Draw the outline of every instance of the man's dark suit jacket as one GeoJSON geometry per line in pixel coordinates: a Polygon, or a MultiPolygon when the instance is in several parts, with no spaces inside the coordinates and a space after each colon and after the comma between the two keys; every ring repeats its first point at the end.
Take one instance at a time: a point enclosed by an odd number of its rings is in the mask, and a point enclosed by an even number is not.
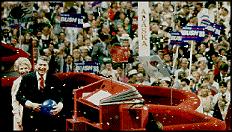
{"type": "Polygon", "coordinates": [[[110,53],[107,55],[105,54],[106,50],[109,50],[105,47],[104,46],[102,42],[99,43],[95,44],[93,47],[93,49],[91,55],[93,60],[96,61],[97,61],[101,64],[103,64],[103,58],[107,58],[111,57],[110,54],[110,53]]]}
{"type": "MultiPolygon", "coordinates": [[[[214,80],[219,83],[222,81],[226,82],[225,81],[224,79],[223,81],[223,78],[220,73],[214,77],[214,80]]],[[[229,77],[227,75],[224,77],[229,77]]]]}
{"type": "Polygon", "coordinates": [[[63,70],[64,74],[66,72],[74,72],[76,67],[76,66],[73,62],[71,67],[72,68],[71,71],[66,71],[68,70],[66,61],[63,66],[63,70]]]}
{"type": "MultiPolygon", "coordinates": [[[[51,99],[57,102],[63,102],[63,99],[61,91],[62,85],[61,81],[54,75],[47,74],[47,77],[46,77],[44,90],[42,91],[38,89],[38,83],[35,71],[24,76],[23,77],[18,91],[16,95],[16,99],[24,106],[26,101],[29,100],[34,103],[38,103],[42,104],[45,100],[50,99],[51,99]]],[[[26,107],[24,107],[23,114],[23,125],[25,126],[32,125],[32,120],[37,120],[37,119],[44,123],[50,121],[46,119],[48,117],[43,118],[44,116],[40,114],[42,113],[35,112],[32,110],[26,107]],[[31,125],[26,123],[30,123],[31,121],[31,125]],[[44,119],[45,121],[42,120],[44,119]]]]}

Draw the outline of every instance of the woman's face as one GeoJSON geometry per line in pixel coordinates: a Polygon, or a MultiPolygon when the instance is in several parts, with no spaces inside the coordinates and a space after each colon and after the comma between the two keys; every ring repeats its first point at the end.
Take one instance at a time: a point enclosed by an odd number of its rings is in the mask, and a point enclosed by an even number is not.
{"type": "Polygon", "coordinates": [[[30,70],[28,66],[24,64],[20,64],[22,65],[19,65],[19,67],[18,71],[21,76],[22,76],[28,73],[30,70]]]}

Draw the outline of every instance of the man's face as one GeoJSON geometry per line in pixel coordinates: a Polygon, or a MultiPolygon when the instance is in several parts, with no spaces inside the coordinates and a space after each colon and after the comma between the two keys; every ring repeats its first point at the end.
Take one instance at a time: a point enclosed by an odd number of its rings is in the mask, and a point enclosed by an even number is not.
{"type": "Polygon", "coordinates": [[[187,85],[188,84],[184,81],[183,81],[180,83],[181,87],[186,87],[187,85]]]}
{"type": "Polygon", "coordinates": [[[215,62],[217,61],[217,56],[213,55],[211,57],[214,63],[215,62]]]}
{"type": "Polygon", "coordinates": [[[42,31],[42,32],[46,37],[49,33],[50,35],[50,29],[48,27],[44,27],[42,31]]]}
{"type": "Polygon", "coordinates": [[[220,85],[219,90],[221,93],[225,93],[227,88],[228,87],[221,86],[220,85]]]}
{"type": "Polygon", "coordinates": [[[225,76],[227,74],[227,70],[221,70],[221,72],[220,70],[221,74],[225,76]]]}
{"type": "Polygon", "coordinates": [[[200,5],[196,5],[195,8],[198,12],[199,11],[201,10],[201,6],[200,5]]]}
{"type": "Polygon", "coordinates": [[[165,62],[166,61],[170,61],[170,59],[171,59],[169,54],[165,54],[164,57],[165,62]]]}
{"type": "Polygon", "coordinates": [[[60,33],[60,39],[63,40],[65,39],[65,34],[64,33],[60,33]]]}
{"type": "Polygon", "coordinates": [[[161,82],[160,86],[163,87],[169,87],[168,83],[165,81],[161,81],[161,82]]]}
{"type": "Polygon", "coordinates": [[[107,63],[106,66],[107,69],[111,69],[112,68],[112,64],[111,63],[107,63]]]}
{"type": "Polygon", "coordinates": [[[73,62],[73,58],[71,56],[67,56],[67,63],[70,64],[73,62]]]}
{"type": "Polygon", "coordinates": [[[24,64],[20,65],[19,64],[19,68],[18,71],[21,76],[22,76],[26,74],[30,71],[29,67],[26,65],[22,65],[24,64]]]}
{"type": "Polygon", "coordinates": [[[37,65],[37,70],[40,75],[44,75],[48,70],[49,69],[48,64],[49,63],[43,60],[38,60],[37,65]]]}
{"type": "Polygon", "coordinates": [[[124,40],[123,41],[123,46],[125,47],[129,47],[130,46],[129,42],[130,41],[126,39],[124,40]]]}

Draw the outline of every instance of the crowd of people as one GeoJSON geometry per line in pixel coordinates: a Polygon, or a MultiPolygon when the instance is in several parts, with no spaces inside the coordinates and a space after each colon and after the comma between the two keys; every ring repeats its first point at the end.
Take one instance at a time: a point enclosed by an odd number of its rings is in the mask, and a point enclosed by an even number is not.
{"type": "Polygon", "coordinates": [[[196,94],[201,100],[201,106],[198,110],[206,115],[213,116],[222,120],[225,120],[230,102],[231,73],[230,68],[231,49],[230,45],[231,41],[231,33],[230,2],[219,2],[211,1],[200,2],[196,1],[186,2],[153,2],[149,2],[150,26],[150,51],[151,55],[158,55],[170,76],[166,76],[157,68],[159,63],[151,62],[149,67],[144,68],[144,64],[139,61],[138,45],[138,2],[129,1],[121,2],[93,2],[33,2],[33,9],[31,19],[20,24],[10,18],[11,9],[15,7],[16,2],[4,2],[1,4],[2,8],[2,21],[1,28],[3,32],[2,39],[5,43],[21,48],[25,51],[34,56],[35,62],[39,56],[46,56],[54,60],[51,70],[55,73],[62,72],[78,72],[76,63],[88,61],[94,61],[99,63],[99,70],[97,74],[130,84],[137,84],[166,87],[190,91],[196,94]],[[170,45],[170,32],[175,31],[179,31],[186,26],[201,26],[202,15],[208,16],[209,21],[221,25],[223,29],[218,37],[213,37],[207,34],[202,42],[192,42],[193,47],[192,54],[190,58],[190,44],[184,46],[170,45]],[[60,27],[60,17],[62,13],[70,14],[71,13],[83,15],[83,28],[60,27]],[[125,62],[116,62],[112,61],[110,50],[116,45],[128,48],[128,60],[125,62]]]}

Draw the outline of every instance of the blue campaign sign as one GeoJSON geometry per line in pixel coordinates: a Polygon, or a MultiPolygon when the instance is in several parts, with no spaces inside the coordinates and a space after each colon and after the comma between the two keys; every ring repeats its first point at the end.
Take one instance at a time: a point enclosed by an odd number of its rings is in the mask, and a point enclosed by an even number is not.
{"type": "Polygon", "coordinates": [[[173,45],[185,46],[189,44],[188,43],[183,41],[182,38],[182,36],[181,32],[170,32],[171,35],[170,40],[170,44],[173,45]]]}
{"type": "Polygon", "coordinates": [[[205,26],[185,26],[187,27],[183,27],[183,29],[181,31],[182,36],[182,40],[185,41],[194,40],[199,42],[204,40],[205,34],[205,26]]]}
{"type": "Polygon", "coordinates": [[[204,23],[205,27],[205,33],[209,35],[211,35],[215,37],[218,37],[220,34],[221,30],[225,29],[224,28],[224,27],[216,23],[213,23],[208,20],[204,19],[203,18],[202,23],[204,23]]]}
{"type": "Polygon", "coordinates": [[[207,19],[202,19],[201,24],[201,25],[206,26],[210,25],[212,23],[207,19]]]}
{"type": "Polygon", "coordinates": [[[215,23],[210,23],[210,25],[206,26],[205,30],[206,32],[206,34],[210,34],[214,36],[214,37],[218,37],[220,34],[221,30],[223,30],[223,26],[219,25],[215,23]]]}
{"type": "Polygon", "coordinates": [[[99,73],[99,63],[94,61],[86,61],[80,62],[82,61],[78,62],[75,62],[76,68],[76,72],[86,72],[95,73],[99,73]]]}
{"type": "Polygon", "coordinates": [[[94,61],[85,61],[83,68],[83,72],[97,73],[99,72],[99,63],[98,63],[94,61]]]}
{"type": "Polygon", "coordinates": [[[92,7],[93,7],[101,3],[101,1],[95,1],[91,3],[92,7]]]}
{"type": "Polygon", "coordinates": [[[83,68],[84,62],[80,61],[74,63],[76,67],[75,72],[83,72],[83,68]]]}
{"type": "Polygon", "coordinates": [[[80,14],[61,14],[61,18],[60,22],[61,20],[60,26],[63,27],[70,27],[83,28],[83,18],[81,17],[84,17],[80,14]]]}

